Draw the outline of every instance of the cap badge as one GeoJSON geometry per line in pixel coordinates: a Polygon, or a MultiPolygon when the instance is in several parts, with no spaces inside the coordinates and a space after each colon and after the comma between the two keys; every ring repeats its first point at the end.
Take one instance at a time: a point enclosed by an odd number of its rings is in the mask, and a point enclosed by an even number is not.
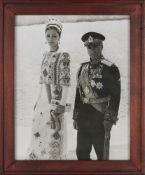
{"type": "Polygon", "coordinates": [[[91,36],[89,36],[88,41],[89,43],[93,42],[93,37],[91,36]]]}

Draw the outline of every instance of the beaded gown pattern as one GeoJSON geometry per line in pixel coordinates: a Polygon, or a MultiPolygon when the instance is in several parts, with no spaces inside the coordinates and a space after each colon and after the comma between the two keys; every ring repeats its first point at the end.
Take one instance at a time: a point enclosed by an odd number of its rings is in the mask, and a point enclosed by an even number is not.
{"type": "Polygon", "coordinates": [[[45,52],[43,55],[43,62],[42,60],[40,79],[41,89],[39,97],[36,104],[34,108],[34,117],[32,125],[32,137],[31,141],[30,146],[27,153],[27,159],[32,160],[59,160],[66,159],[66,156],[64,151],[65,149],[65,116],[65,112],[58,117],[60,126],[60,130],[59,133],[60,137],[55,139],[54,134],[54,127],[51,126],[56,123],[52,122],[52,117],[50,113],[51,109],[51,106],[48,101],[48,98],[45,87],[45,84],[49,84],[51,88],[51,95],[52,99],[57,100],[61,100],[64,86],[70,86],[70,58],[68,53],[62,52],[56,51],[58,52],[45,52]]]}

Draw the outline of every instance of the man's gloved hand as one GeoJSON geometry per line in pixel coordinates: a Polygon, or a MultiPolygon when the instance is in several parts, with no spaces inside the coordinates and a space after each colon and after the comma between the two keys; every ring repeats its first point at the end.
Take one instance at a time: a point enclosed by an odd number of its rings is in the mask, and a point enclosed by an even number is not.
{"type": "Polygon", "coordinates": [[[78,130],[78,122],[79,121],[75,120],[73,122],[74,129],[78,130]]]}
{"type": "Polygon", "coordinates": [[[109,131],[109,133],[111,129],[113,124],[112,122],[105,120],[104,119],[104,123],[103,121],[105,131],[109,131]]]}
{"type": "Polygon", "coordinates": [[[116,124],[116,123],[118,119],[117,117],[118,113],[112,110],[107,109],[105,112],[104,116],[104,120],[107,121],[111,122],[112,124],[116,124]]]}

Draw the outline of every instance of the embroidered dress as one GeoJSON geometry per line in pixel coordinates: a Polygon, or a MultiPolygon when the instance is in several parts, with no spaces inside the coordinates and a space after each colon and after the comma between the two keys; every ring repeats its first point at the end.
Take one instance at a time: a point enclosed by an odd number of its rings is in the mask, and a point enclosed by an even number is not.
{"type": "MultiPolygon", "coordinates": [[[[52,111],[55,111],[52,107],[55,108],[52,104],[49,104],[45,84],[49,84],[50,86],[51,92],[51,96],[52,100],[61,100],[64,86],[70,86],[70,60],[69,55],[68,53],[60,52],[56,51],[58,52],[45,52],[43,56],[44,57],[42,62],[40,79],[41,89],[37,103],[35,106],[34,113],[34,117],[32,127],[32,139],[28,151],[27,155],[27,159],[32,160],[61,160],[66,159],[65,148],[65,111],[59,113],[55,113],[58,115],[53,115],[52,111]],[[54,137],[55,129],[58,125],[59,129],[59,137],[54,137]]],[[[57,111],[59,111],[58,107],[57,111]]]]}

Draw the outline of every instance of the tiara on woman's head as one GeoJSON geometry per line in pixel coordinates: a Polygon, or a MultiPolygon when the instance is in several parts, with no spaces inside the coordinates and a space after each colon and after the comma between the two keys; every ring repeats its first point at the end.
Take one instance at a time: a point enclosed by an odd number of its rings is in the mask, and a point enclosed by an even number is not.
{"type": "Polygon", "coordinates": [[[57,19],[52,18],[48,20],[46,24],[45,31],[51,27],[53,27],[57,28],[60,33],[62,30],[62,26],[61,22],[57,19]]]}

